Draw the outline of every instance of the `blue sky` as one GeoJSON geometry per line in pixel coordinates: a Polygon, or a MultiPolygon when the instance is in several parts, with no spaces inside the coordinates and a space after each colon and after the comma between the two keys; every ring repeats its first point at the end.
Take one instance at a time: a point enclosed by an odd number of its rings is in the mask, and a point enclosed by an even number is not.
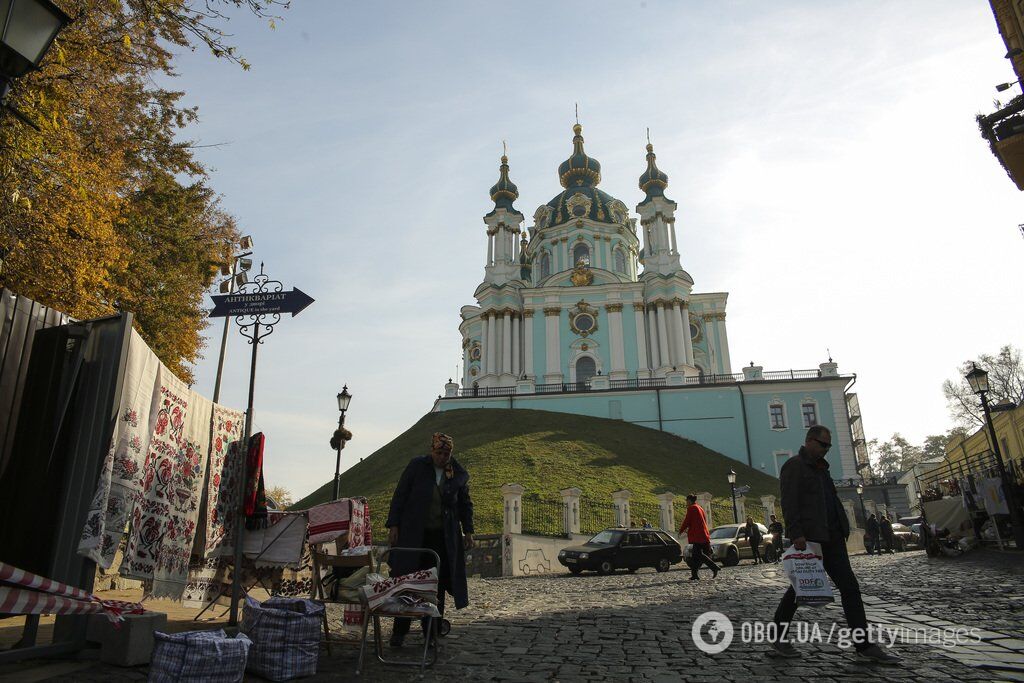
{"type": "MultiPolygon", "coordinates": [[[[458,312],[482,278],[486,247],[483,222],[504,139],[508,141],[512,180],[521,188],[517,207],[527,216],[560,191],[555,168],[570,154],[574,104],[578,102],[588,153],[602,162],[602,189],[635,208],[648,126],[674,201],[682,262],[701,291],[730,291],[728,322],[734,370],[752,360],[768,369],[815,368],[829,349],[843,372],[856,372],[867,436],[887,437],[897,430],[914,441],[949,428],[940,385],[964,358],[1024,338],[1012,294],[1021,292],[1021,197],[979,136],[973,115],[993,110],[994,85],[1013,78],[988,3],[931,0],[892,2],[447,2],[390,4],[296,0],[275,28],[238,13],[227,28],[252,68],[249,73],[200,51],[182,53],[173,85],[200,109],[200,122],[188,132],[213,172],[213,183],[274,276],[318,299],[298,317],[284,320],[261,348],[255,412],[257,428],[268,432],[267,481],[303,495],[333,475],[334,457],[327,443],[338,417],[334,396],[346,381],[354,396],[346,424],[356,436],[343,453],[344,467],[375,451],[425,414],[461,359],[458,312]]],[[[229,345],[223,402],[244,408],[249,349],[234,330],[229,345]]],[[[211,396],[220,324],[209,328],[213,341],[198,369],[197,389],[211,396]]]]}

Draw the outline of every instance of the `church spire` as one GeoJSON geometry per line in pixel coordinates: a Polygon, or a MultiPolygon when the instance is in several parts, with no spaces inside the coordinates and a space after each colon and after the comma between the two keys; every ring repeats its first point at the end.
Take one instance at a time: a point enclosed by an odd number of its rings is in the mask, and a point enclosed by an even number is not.
{"type": "Polygon", "coordinates": [[[503,208],[511,212],[517,211],[512,204],[519,196],[518,188],[509,178],[509,168],[507,155],[503,154],[501,158],[500,173],[499,180],[490,190],[491,199],[495,202],[495,209],[503,208]]]}
{"type": "Polygon", "coordinates": [[[601,179],[601,165],[597,160],[589,157],[584,150],[584,142],[581,125],[577,122],[573,127],[574,136],[573,141],[573,155],[559,166],[558,172],[561,185],[566,188],[578,186],[597,186],[601,179]]]}
{"type": "Polygon", "coordinates": [[[656,163],[656,157],[653,146],[648,138],[648,143],[646,147],[647,153],[647,168],[643,174],[639,177],[639,187],[646,195],[644,202],[650,201],[655,197],[664,197],[664,190],[668,184],[668,176],[657,168],[656,163]]]}

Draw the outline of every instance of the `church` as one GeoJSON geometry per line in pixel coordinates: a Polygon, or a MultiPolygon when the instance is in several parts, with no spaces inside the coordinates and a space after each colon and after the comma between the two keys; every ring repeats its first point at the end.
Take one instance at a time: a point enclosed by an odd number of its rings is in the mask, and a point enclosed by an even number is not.
{"type": "Polygon", "coordinates": [[[776,476],[781,463],[799,448],[804,427],[819,423],[831,427],[838,446],[829,456],[834,478],[854,477],[867,458],[856,395],[846,392],[856,377],[840,375],[831,359],[816,369],[769,372],[752,365],[733,375],[726,321],[727,292],[696,292],[693,277],[682,267],[675,223],[676,203],[667,196],[668,176],[658,168],[652,144],[646,146],[646,165],[637,182],[643,196],[633,216],[624,202],[600,190],[601,164],[586,153],[581,125],[573,126],[572,152],[557,168],[562,191],[533,213],[533,225],[526,228],[524,215],[514,205],[520,193],[511,179],[507,155],[501,157],[498,182],[489,191],[494,208],[484,216],[486,243],[485,277],[474,293],[477,304],[462,307],[460,328],[463,352],[461,384],[450,380],[433,410],[488,407],[518,407],[620,419],[678,434],[776,476]]]}

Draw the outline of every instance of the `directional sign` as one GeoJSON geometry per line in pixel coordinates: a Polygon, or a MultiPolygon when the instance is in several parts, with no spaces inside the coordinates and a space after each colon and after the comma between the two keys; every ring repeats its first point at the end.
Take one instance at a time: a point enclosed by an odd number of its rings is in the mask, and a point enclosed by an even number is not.
{"type": "Polygon", "coordinates": [[[749,485],[744,485],[736,488],[736,493],[742,495],[743,495],[749,492],[751,488],[749,485]]]}
{"type": "Polygon", "coordinates": [[[271,292],[239,293],[224,295],[213,295],[214,309],[209,313],[209,317],[223,317],[245,315],[259,315],[279,313],[291,313],[293,317],[313,303],[314,299],[295,287],[292,291],[271,292]]]}

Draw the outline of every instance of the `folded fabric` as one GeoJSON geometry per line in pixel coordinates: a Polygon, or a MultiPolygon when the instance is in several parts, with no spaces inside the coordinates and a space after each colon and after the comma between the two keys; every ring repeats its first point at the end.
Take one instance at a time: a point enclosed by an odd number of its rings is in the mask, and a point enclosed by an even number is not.
{"type": "Polygon", "coordinates": [[[5,563],[0,562],[0,582],[11,585],[0,585],[0,614],[78,614],[103,613],[117,628],[118,622],[123,621],[123,614],[143,614],[145,611],[141,604],[112,600],[103,600],[81,589],[34,574],[5,563]]]}
{"type": "Polygon", "coordinates": [[[331,502],[312,507],[308,510],[309,528],[309,544],[315,544],[328,542],[337,538],[343,533],[348,531],[350,525],[351,509],[351,499],[339,499],[331,502]]]}
{"type": "Polygon", "coordinates": [[[379,574],[372,574],[367,577],[367,583],[361,588],[365,601],[371,611],[375,611],[391,598],[403,595],[407,595],[428,602],[437,602],[438,576],[437,567],[421,570],[396,577],[384,577],[379,574]]]}

